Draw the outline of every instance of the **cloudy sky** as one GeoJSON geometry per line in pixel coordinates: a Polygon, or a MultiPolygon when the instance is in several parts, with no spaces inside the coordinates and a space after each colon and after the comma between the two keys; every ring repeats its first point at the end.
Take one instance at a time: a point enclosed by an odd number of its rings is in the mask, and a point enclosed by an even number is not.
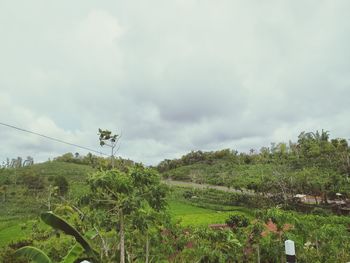
{"type": "MultiPolygon", "coordinates": [[[[191,150],[211,150],[230,148],[241,151],[268,146],[270,142],[296,140],[300,131],[329,130],[332,137],[350,138],[350,0],[271,1],[197,0],[166,0],[58,1],[36,0],[30,1],[0,0],[0,121],[67,141],[100,150],[97,133],[99,127],[122,133],[119,155],[149,164],[155,164],[165,158],[175,158],[191,150]]],[[[0,160],[11,157],[32,155],[35,160],[44,160],[69,151],[85,154],[86,151],[48,141],[38,137],[0,126],[0,160]]]]}

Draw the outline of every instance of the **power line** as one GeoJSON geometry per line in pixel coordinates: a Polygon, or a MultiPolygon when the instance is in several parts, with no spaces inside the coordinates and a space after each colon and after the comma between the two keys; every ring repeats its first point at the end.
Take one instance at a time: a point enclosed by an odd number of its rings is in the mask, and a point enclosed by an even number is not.
{"type": "Polygon", "coordinates": [[[102,152],[94,150],[90,148],[76,144],[64,141],[53,137],[42,134],[35,132],[31,131],[21,128],[15,126],[0,122],[0,126],[1,125],[11,128],[21,131],[39,136],[53,141],[68,145],[83,149],[92,152],[107,156],[110,156],[102,152]]]}

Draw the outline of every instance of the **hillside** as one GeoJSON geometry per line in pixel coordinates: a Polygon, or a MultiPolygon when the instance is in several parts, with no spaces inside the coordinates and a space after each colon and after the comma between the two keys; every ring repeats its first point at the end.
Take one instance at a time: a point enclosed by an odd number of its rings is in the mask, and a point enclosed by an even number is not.
{"type": "Polygon", "coordinates": [[[193,151],[177,159],[163,161],[156,167],[164,178],[168,179],[224,186],[239,189],[248,189],[264,195],[276,195],[285,206],[288,198],[300,193],[322,198],[324,204],[329,199],[337,196],[350,197],[350,185],[348,179],[350,175],[349,148],[346,140],[341,138],[330,139],[327,132],[323,132],[309,133],[302,132],[298,137],[298,142],[280,143],[274,143],[269,147],[263,147],[258,151],[252,149],[249,153],[240,153],[229,149],[207,152],[193,151]]]}
{"type": "Polygon", "coordinates": [[[275,168],[275,166],[271,164],[237,164],[229,160],[215,160],[210,163],[202,162],[177,167],[168,171],[162,172],[163,177],[174,180],[185,181],[189,181],[197,183],[205,183],[215,185],[225,186],[238,188],[242,187],[247,188],[253,183],[262,179],[263,175],[271,174],[275,168]]]}
{"type": "Polygon", "coordinates": [[[62,176],[68,180],[68,198],[73,199],[82,193],[86,188],[85,183],[88,175],[96,170],[87,165],[82,165],[64,162],[52,161],[14,169],[0,169],[0,180],[2,187],[2,202],[0,202],[0,217],[8,216],[15,217],[27,217],[36,216],[45,208],[48,195],[48,187],[52,182],[49,181],[56,176],[62,176]],[[31,177],[33,182],[39,182],[43,185],[34,185],[30,192],[22,179],[31,177]],[[35,190],[35,186],[39,187],[35,190]]]}
{"type": "MultiPolygon", "coordinates": [[[[259,258],[264,262],[275,262],[277,258],[284,258],[284,240],[291,239],[295,242],[298,253],[298,262],[348,262],[350,257],[349,216],[342,216],[350,212],[349,162],[348,164],[349,148],[344,140],[312,137],[303,134],[296,144],[278,144],[271,149],[265,148],[258,152],[242,153],[226,149],[213,152],[191,152],[178,159],[163,161],[156,167],[169,187],[164,184],[156,171],[128,160],[117,159],[116,169],[110,170],[110,160],[93,158],[89,156],[77,158],[70,154],[65,154],[54,161],[27,167],[2,169],[0,175],[2,196],[0,218],[0,247],[5,249],[0,254],[0,262],[23,262],[13,260],[15,250],[24,245],[31,245],[42,250],[58,263],[75,245],[77,240],[65,236],[61,231],[66,224],[52,224],[53,216],[65,219],[87,238],[100,254],[101,262],[120,262],[116,256],[123,251],[116,245],[123,240],[126,252],[132,251],[133,262],[145,262],[145,251],[154,256],[156,262],[252,262],[259,258]],[[314,202],[304,202],[297,198],[296,193],[308,194],[314,202]],[[40,211],[54,211],[47,213],[38,221],[40,211]],[[94,174],[86,184],[86,179],[90,173],[94,174]]],[[[79,257],[91,256],[90,249],[85,249],[79,257]]]]}

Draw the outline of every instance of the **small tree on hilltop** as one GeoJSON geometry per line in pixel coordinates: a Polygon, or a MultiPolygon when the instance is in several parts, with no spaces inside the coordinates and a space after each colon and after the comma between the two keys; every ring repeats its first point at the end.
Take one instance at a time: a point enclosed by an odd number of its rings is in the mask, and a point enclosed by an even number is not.
{"type": "Polygon", "coordinates": [[[104,145],[111,147],[111,160],[112,168],[114,168],[114,160],[115,148],[117,144],[120,137],[120,136],[116,134],[112,134],[112,132],[108,130],[105,130],[99,129],[99,132],[98,132],[100,144],[103,148],[104,145]]]}

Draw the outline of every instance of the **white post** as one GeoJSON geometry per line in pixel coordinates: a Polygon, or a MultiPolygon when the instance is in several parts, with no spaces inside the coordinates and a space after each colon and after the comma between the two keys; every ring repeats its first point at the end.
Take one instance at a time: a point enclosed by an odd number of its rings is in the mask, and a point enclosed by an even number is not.
{"type": "Polygon", "coordinates": [[[295,248],[295,246],[294,241],[290,240],[286,240],[285,243],[286,262],[289,263],[296,263],[295,248]]]}

